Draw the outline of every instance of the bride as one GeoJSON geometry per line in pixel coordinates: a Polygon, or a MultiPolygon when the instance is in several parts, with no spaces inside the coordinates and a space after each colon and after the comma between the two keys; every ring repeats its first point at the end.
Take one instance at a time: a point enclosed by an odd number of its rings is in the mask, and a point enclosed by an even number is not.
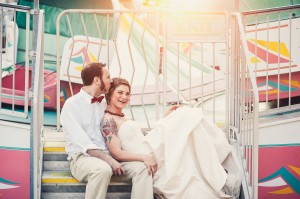
{"type": "Polygon", "coordinates": [[[104,117],[101,123],[102,127],[102,132],[112,157],[121,162],[136,161],[142,161],[148,168],[149,175],[153,175],[153,186],[155,195],[160,198],[192,199],[199,198],[203,199],[224,198],[236,198],[239,193],[239,188],[241,184],[241,174],[239,169],[232,169],[228,172],[223,166],[226,161],[232,162],[232,147],[228,142],[223,131],[219,129],[211,122],[204,117],[199,109],[194,108],[174,106],[167,112],[166,116],[158,121],[153,129],[144,136],[138,123],[125,117],[122,111],[129,102],[130,98],[131,87],[127,80],[120,78],[114,78],[111,84],[110,90],[106,96],[107,106],[104,117]]]}

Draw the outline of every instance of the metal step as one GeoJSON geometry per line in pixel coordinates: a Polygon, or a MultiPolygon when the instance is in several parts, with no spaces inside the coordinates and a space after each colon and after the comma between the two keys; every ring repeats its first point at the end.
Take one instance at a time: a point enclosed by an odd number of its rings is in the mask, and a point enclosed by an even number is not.
{"type": "Polygon", "coordinates": [[[46,171],[69,171],[70,169],[70,162],[68,161],[44,161],[43,166],[43,170],[46,171]]]}
{"type": "MultiPolygon", "coordinates": [[[[78,182],[75,178],[71,175],[69,166],[70,164],[67,159],[67,155],[64,148],[65,144],[63,140],[63,134],[59,133],[54,136],[54,140],[50,133],[47,135],[49,139],[45,139],[43,161],[42,191],[42,199],[83,199],[85,195],[86,184],[78,182]]],[[[113,176],[109,185],[106,198],[109,199],[129,199],[131,195],[131,183],[118,182],[113,176]]],[[[246,188],[245,186],[241,186],[241,194],[239,199],[249,199],[249,197],[246,197],[248,193],[245,192],[246,188]]]]}
{"type": "MultiPolygon", "coordinates": [[[[44,132],[43,164],[42,185],[42,199],[54,199],[52,198],[60,199],[83,199],[85,195],[86,183],[80,183],[71,175],[69,166],[70,164],[67,159],[67,155],[65,149],[64,134],[61,132],[56,132],[52,130],[48,130],[44,132]]],[[[107,193],[107,199],[129,199],[131,195],[131,183],[118,182],[113,176],[109,185],[107,193]]]]}
{"type": "Polygon", "coordinates": [[[67,159],[68,155],[64,152],[44,152],[43,157],[43,161],[68,161],[67,159]]]}
{"type": "MultiPolygon", "coordinates": [[[[74,192],[76,193],[81,192],[85,193],[85,189],[86,183],[82,183],[77,181],[72,175],[69,171],[44,171],[42,177],[42,192],[53,193],[59,193],[74,192]]],[[[118,182],[113,176],[110,184],[108,188],[108,192],[131,192],[131,185],[130,183],[118,182]]]]}
{"type": "MultiPolygon", "coordinates": [[[[84,199],[85,194],[83,193],[43,193],[41,198],[44,199],[84,199]]],[[[106,198],[107,199],[130,199],[130,193],[107,193],[106,198]]]]}

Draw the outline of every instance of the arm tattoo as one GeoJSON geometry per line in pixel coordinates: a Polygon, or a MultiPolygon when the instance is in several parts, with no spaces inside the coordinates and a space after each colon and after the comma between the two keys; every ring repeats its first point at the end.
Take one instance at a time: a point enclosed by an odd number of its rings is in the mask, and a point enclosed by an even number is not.
{"type": "Polygon", "coordinates": [[[113,135],[118,136],[118,134],[117,125],[114,119],[113,118],[109,118],[109,119],[104,120],[102,128],[102,134],[106,142],[108,141],[109,143],[111,140],[113,135]]]}

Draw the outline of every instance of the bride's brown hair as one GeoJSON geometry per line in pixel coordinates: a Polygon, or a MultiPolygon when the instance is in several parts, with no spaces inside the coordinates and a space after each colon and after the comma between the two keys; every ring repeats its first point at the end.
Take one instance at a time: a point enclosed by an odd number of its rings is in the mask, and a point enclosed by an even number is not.
{"type": "Polygon", "coordinates": [[[131,92],[131,87],[129,83],[126,79],[122,78],[118,77],[120,78],[112,78],[111,86],[108,92],[105,96],[105,97],[107,104],[110,104],[111,97],[116,88],[120,86],[121,85],[127,86],[129,89],[130,94],[131,92]]]}

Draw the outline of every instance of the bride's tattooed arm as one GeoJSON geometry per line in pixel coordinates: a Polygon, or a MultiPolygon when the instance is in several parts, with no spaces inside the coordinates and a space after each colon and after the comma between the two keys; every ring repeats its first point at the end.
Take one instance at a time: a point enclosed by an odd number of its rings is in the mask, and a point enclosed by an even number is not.
{"type": "Polygon", "coordinates": [[[112,118],[108,118],[103,121],[102,128],[102,134],[106,142],[110,143],[111,139],[112,141],[113,135],[118,136],[118,132],[117,125],[114,119],[112,118]]]}
{"type": "Polygon", "coordinates": [[[149,175],[154,175],[157,169],[157,164],[155,160],[152,156],[143,154],[136,153],[132,153],[128,151],[122,149],[120,137],[118,135],[118,130],[116,121],[112,118],[105,118],[102,122],[102,131],[103,137],[104,137],[108,148],[112,157],[119,161],[124,162],[136,161],[140,161],[144,163],[146,166],[148,170],[149,175]]]}

